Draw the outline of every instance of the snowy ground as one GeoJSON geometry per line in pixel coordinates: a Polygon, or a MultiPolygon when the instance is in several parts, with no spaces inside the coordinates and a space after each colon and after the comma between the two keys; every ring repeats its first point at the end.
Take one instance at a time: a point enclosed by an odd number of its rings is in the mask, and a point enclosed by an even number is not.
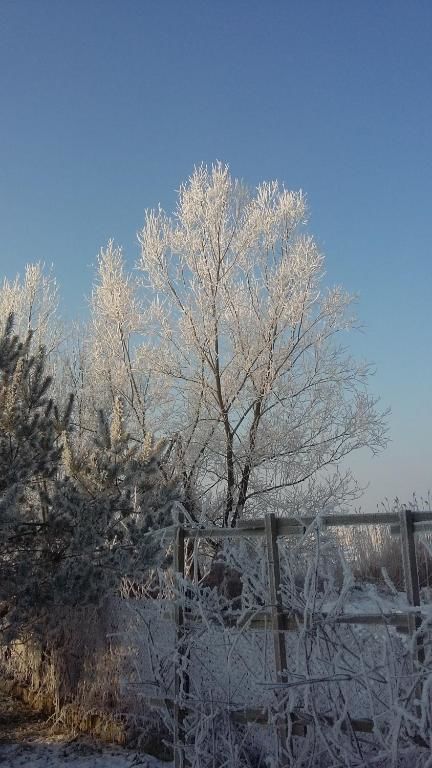
{"type": "Polygon", "coordinates": [[[20,766],[27,768],[130,768],[156,768],[172,764],[162,763],[154,758],[114,749],[97,747],[90,744],[79,743],[79,744],[63,741],[56,743],[37,742],[18,743],[0,746],[0,768],[16,768],[20,766]]]}
{"type": "Polygon", "coordinates": [[[54,732],[50,723],[40,716],[35,714],[26,706],[6,695],[0,693],[0,768],[16,768],[20,766],[27,768],[169,768],[173,765],[139,753],[101,744],[84,738],[72,738],[70,734],[54,732]]]}

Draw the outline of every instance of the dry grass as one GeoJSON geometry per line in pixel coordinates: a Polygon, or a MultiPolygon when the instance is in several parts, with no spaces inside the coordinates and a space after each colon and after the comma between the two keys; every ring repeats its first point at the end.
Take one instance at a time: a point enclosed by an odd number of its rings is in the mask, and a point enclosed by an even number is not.
{"type": "MultiPolygon", "coordinates": [[[[404,591],[404,579],[400,538],[397,534],[391,535],[390,526],[354,526],[340,531],[338,537],[353,569],[355,577],[361,581],[371,581],[384,584],[390,581],[398,591],[404,591]]],[[[432,588],[432,535],[428,534],[418,538],[416,549],[420,588],[432,588]]],[[[423,510],[432,510],[432,500],[430,495],[420,500],[414,495],[409,504],[403,506],[396,500],[392,504],[387,500],[381,504],[380,512],[397,512],[403,507],[416,511],[423,510]]]]}

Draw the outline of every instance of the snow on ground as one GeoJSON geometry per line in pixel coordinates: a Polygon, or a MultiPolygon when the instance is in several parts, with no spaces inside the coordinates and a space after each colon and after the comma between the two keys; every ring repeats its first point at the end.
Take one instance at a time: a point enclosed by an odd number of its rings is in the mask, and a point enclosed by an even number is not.
{"type": "Polygon", "coordinates": [[[25,705],[0,689],[0,768],[159,768],[171,768],[172,763],[162,762],[153,757],[121,748],[100,743],[83,737],[75,738],[69,733],[52,729],[52,724],[41,715],[36,713],[25,705]]]}
{"type": "MultiPolygon", "coordinates": [[[[412,610],[412,607],[408,604],[405,592],[399,592],[393,595],[383,588],[371,583],[362,583],[353,587],[344,604],[344,613],[361,615],[368,614],[399,614],[404,617],[408,611],[412,610]]],[[[429,616],[431,612],[431,596],[427,590],[421,590],[421,606],[420,611],[423,616],[429,616]]],[[[328,612],[334,606],[337,600],[327,600],[323,608],[328,612]]]]}
{"type": "Polygon", "coordinates": [[[172,763],[164,763],[152,757],[141,754],[107,746],[102,746],[83,741],[78,743],[63,740],[55,743],[43,742],[25,742],[0,745],[0,768],[134,768],[170,768],[172,763]]]}

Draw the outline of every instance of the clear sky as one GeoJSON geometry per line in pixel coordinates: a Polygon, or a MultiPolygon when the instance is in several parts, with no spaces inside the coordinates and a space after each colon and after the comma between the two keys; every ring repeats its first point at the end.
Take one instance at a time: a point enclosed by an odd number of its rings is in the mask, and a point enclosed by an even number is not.
{"type": "Polygon", "coordinates": [[[52,262],[62,287],[64,310],[69,316],[85,311],[96,253],[110,236],[123,245],[131,267],[138,254],[135,231],[142,225],[144,209],[160,203],[170,211],[176,190],[197,163],[219,159],[230,163],[232,173],[252,185],[273,177],[308,193],[312,229],[327,256],[327,279],[359,294],[358,313],[364,323],[364,334],[349,338],[353,350],[377,364],[373,389],[391,409],[391,445],[379,459],[361,455],[351,462],[362,482],[371,482],[361,506],[370,510],[383,496],[407,498],[414,489],[421,495],[431,488],[432,278],[432,1],[422,0],[116,0],[0,0],[0,275],[14,276],[28,261],[52,262]]]}

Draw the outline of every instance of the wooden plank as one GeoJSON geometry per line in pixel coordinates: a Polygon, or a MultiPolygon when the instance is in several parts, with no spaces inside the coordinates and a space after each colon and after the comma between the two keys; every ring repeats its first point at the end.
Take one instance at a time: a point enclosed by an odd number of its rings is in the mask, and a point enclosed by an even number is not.
{"type": "Polygon", "coordinates": [[[405,586],[408,602],[413,606],[420,606],[420,593],[414,535],[414,528],[412,514],[411,510],[401,510],[399,514],[400,520],[401,545],[402,559],[404,572],[405,586]]]}
{"type": "Polygon", "coordinates": [[[253,723],[258,725],[265,726],[269,725],[269,713],[267,708],[246,708],[238,710],[232,710],[230,714],[232,720],[239,724],[249,724],[253,723]]]}
{"type": "Polygon", "coordinates": [[[242,529],[246,528],[251,530],[262,531],[265,529],[265,518],[255,518],[251,519],[245,518],[237,522],[237,528],[242,529]]]}
{"type": "MultiPolygon", "coordinates": [[[[265,707],[247,707],[240,709],[236,709],[230,710],[230,717],[236,724],[267,726],[270,724],[269,719],[269,710],[265,707]]],[[[174,700],[168,697],[151,697],[146,699],[146,704],[159,709],[164,708],[172,709],[174,704],[174,700]]],[[[306,724],[295,713],[291,715],[292,723],[292,731],[293,735],[302,736],[306,736],[306,724]]]]}
{"type": "MultiPolygon", "coordinates": [[[[386,524],[390,525],[397,522],[397,517],[395,514],[383,513],[349,513],[345,514],[324,515],[319,518],[324,527],[338,527],[368,525],[379,525],[386,524]]],[[[310,516],[302,517],[297,520],[284,518],[278,519],[278,535],[289,535],[294,528],[308,527],[314,523],[317,518],[310,516]]]]}
{"type": "MultiPolygon", "coordinates": [[[[235,709],[230,710],[230,716],[233,721],[239,724],[253,724],[266,727],[270,724],[270,712],[267,707],[245,707],[247,708],[235,709]]],[[[292,723],[292,735],[305,736],[307,731],[307,726],[314,722],[314,717],[308,713],[300,711],[294,711],[290,716],[292,723]]],[[[374,724],[371,719],[350,718],[350,725],[355,732],[369,733],[373,732],[374,724]]],[[[157,708],[167,707],[170,708],[175,704],[174,700],[166,696],[164,697],[153,697],[146,699],[146,703],[157,708]]],[[[326,715],[319,715],[320,722],[329,726],[334,725],[334,719],[326,715]]],[[[348,726],[342,723],[342,731],[347,730],[348,726]]],[[[190,709],[194,708],[191,703],[190,709]]]]}
{"type": "MultiPolygon", "coordinates": [[[[231,711],[231,719],[238,724],[253,724],[261,726],[267,726],[270,724],[269,717],[270,714],[267,708],[246,708],[242,710],[235,710],[231,711]]],[[[292,723],[291,727],[291,731],[293,735],[304,737],[306,734],[306,724],[298,718],[295,714],[291,714],[291,719],[292,723]]]]}
{"type": "Polygon", "coordinates": [[[220,538],[233,538],[256,537],[260,537],[264,535],[264,526],[261,528],[257,528],[253,526],[246,526],[241,528],[227,528],[217,527],[195,528],[189,527],[185,528],[185,536],[192,539],[203,538],[219,539],[220,538]]]}
{"type": "MultiPolygon", "coordinates": [[[[236,528],[207,527],[203,528],[185,527],[185,536],[189,538],[231,538],[261,536],[265,536],[265,518],[258,518],[254,519],[247,519],[239,521],[236,528]]],[[[320,519],[325,527],[338,527],[368,525],[380,525],[399,526],[399,515],[395,513],[355,513],[323,515],[320,519]]],[[[317,519],[312,516],[303,516],[298,518],[277,518],[277,535],[299,535],[317,519]]],[[[411,512],[414,524],[424,523],[425,529],[419,526],[419,530],[425,530],[428,523],[432,526],[432,511],[411,512]]]]}
{"type": "MultiPolygon", "coordinates": [[[[263,727],[268,727],[270,723],[270,711],[265,707],[250,707],[230,710],[230,716],[233,722],[246,725],[251,724],[257,725],[263,727]]],[[[311,714],[300,711],[296,711],[290,714],[291,724],[291,731],[294,736],[303,737],[307,735],[307,730],[308,726],[314,723],[315,719],[311,714]]],[[[349,718],[349,721],[341,723],[341,729],[343,733],[352,730],[359,733],[373,733],[374,729],[374,724],[373,720],[366,718],[349,718]]],[[[151,697],[145,701],[150,705],[158,708],[167,707],[168,709],[172,708],[174,704],[174,700],[168,697],[151,697]]],[[[318,715],[319,722],[330,727],[334,726],[334,718],[327,715],[318,715]]],[[[412,739],[423,747],[428,748],[428,744],[420,737],[416,735],[412,739]]]]}
{"type": "MultiPolygon", "coordinates": [[[[432,533],[432,521],[420,521],[413,523],[413,530],[415,535],[420,535],[425,534],[432,533]]],[[[395,524],[390,527],[390,531],[391,535],[396,536],[400,536],[400,524],[395,524]]]]}
{"type": "Polygon", "coordinates": [[[432,516],[432,511],[422,510],[418,511],[412,511],[411,513],[414,524],[423,522],[430,521],[432,516]]]}
{"type": "MultiPolygon", "coordinates": [[[[270,602],[271,608],[271,623],[273,636],[276,676],[278,683],[288,682],[286,646],[284,630],[284,618],[282,608],[280,592],[280,565],[277,538],[277,520],[274,514],[268,514],[265,518],[266,542],[270,602]]],[[[279,760],[281,765],[287,764],[288,754],[287,748],[288,726],[283,708],[283,701],[281,704],[277,719],[277,728],[279,760]]]]}
{"type": "Polygon", "coordinates": [[[282,608],[280,593],[280,565],[277,541],[277,522],[274,514],[270,514],[266,516],[266,536],[270,602],[271,610],[271,623],[273,632],[276,669],[277,678],[282,682],[287,680],[287,663],[285,639],[283,634],[285,629],[284,612],[282,608]]]}
{"type": "MultiPolygon", "coordinates": [[[[231,716],[234,721],[242,724],[253,723],[262,726],[268,726],[270,721],[269,717],[270,713],[266,708],[247,708],[243,710],[232,711],[231,716]]],[[[314,724],[314,717],[308,713],[299,711],[290,713],[292,724],[291,728],[293,735],[304,737],[306,735],[308,725],[314,724]]],[[[366,733],[372,733],[374,729],[374,724],[373,720],[364,718],[350,718],[349,722],[341,724],[341,730],[345,732],[352,728],[355,732],[366,733]]],[[[323,725],[334,726],[334,719],[326,715],[319,715],[319,720],[323,725]]]]}
{"type": "MultiPolygon", "coordinates": [[[[336,527],[369,525],[399,525],[399,515],[395,513],[384,513],[353,513],[324,515],[319,518],[326,527],[336,527]]],[[[290,535],[298,532],[301,528],[308,527],[317,519],[312,516],[303,516],[296,518],[277,518],[278,530],[278,535],[290,535]]],[[[238,525],[239,530],[245,529],[256,532],[265,530],[265,524],[264,519],[241,520],[238,525]]],[[[411,513],[414,524],[427,523],[432,523],[432,511],[420,511],[411,513]]]]}
{"type": "MultiPolygon", "coordinates": [[[[414,533],[414,520],[412,511],[408,510],[401,510],[399,514],[400,521],[401,549],[406,593],[408,602],[412,607],[420,607],[420,590],[416,552],[414,533]]],[[[419,615],[414,615],[410,613],[408,616],[408,622],[410,634],[414,634],[420,625],[421,619],[419,615]]],[[[416,643],[416,652],[418,661],[423,665],[425,659],[423,644],[419,638],[416,643]]]]}
{"type": "MultiPolygon", "coordinates": [[[[334,624],[378,625],[394,626],[398,631],[407,632],[409,622],[407,614],[395,612],[393,613],[358,614],[340,614],[333,617],[325,613],[316,616],[316,623],[330,622],[334,624]]],[[[235,614],[228,616],[224,626],[234,629],[242,630],[246,627],[257,630],[268,630],[272,615],[267,611],[253,612],[252,616],[241,614],[237,618],[235,614]]],[[[299,619],[291,612],[287,612],[282,610],[280,614],[283,619],[283,632],[296,631],[302,626],[303,616],[299,614],[299,619]]],[[[184,622],[188,624],[204,624],[201,614],[190,614],[184,622]]],[[[166,611],[161,616],[162,620],[172,621],[173,617],[172,611],[166,611]]]]}
{"type": "MultiPolygon", "coordinates": [[[[354,513],[340,514],[336,513],[329,515],[323,515],[319,517],[323,525],[330,527],[339,527],[355,525],[376,525],[387,524],[389,525],[398,523],[398,516],[394,513],[354,513]]],[[[281,518],[277,518],[278,528],[278,535],[289,535],[293,529],[311,526],[318,518],[314,516],[298,516],[300,517],[281,518]]],[[[239,529],[245,528],[257,531],[265,529],[265,524],[263,519],[253,519],[239,522],[239,529]]],[[[432,512],[430,513],[422,513],[426,516],[422,519],[432,520],[432,512]]]]}
{"type": "MultiPolygon", "coordinates": [[[[348,722],[341,722],[341,730],[344,732],[351,730],[351,729],[357,732],[368,733],[372,733],[374,729],[374,721],[370,719],[358,719],[350,717],[348,722]]],[[[299,722],[303,722],[306,727],[315,722],[315,717],[308,713],[303,712],[299,710],[294,713],[299,722]]],[[[330,726],[330,727],[334,725],[335,721],[331,716],[325,715],[318,715],[318,719],[322,724],[330,726]]]]}
{"type": "Polygon", "coordinates": [[[323,615],[323,622],[330,622],[341,624],[377,625],[388,625],[393,626],[399,630],[406,632],[408,629],[408,618],[406,614],[399,613],[393,612],[395,613],[371,614],[342,614],[334,617],[323,615]]]}

